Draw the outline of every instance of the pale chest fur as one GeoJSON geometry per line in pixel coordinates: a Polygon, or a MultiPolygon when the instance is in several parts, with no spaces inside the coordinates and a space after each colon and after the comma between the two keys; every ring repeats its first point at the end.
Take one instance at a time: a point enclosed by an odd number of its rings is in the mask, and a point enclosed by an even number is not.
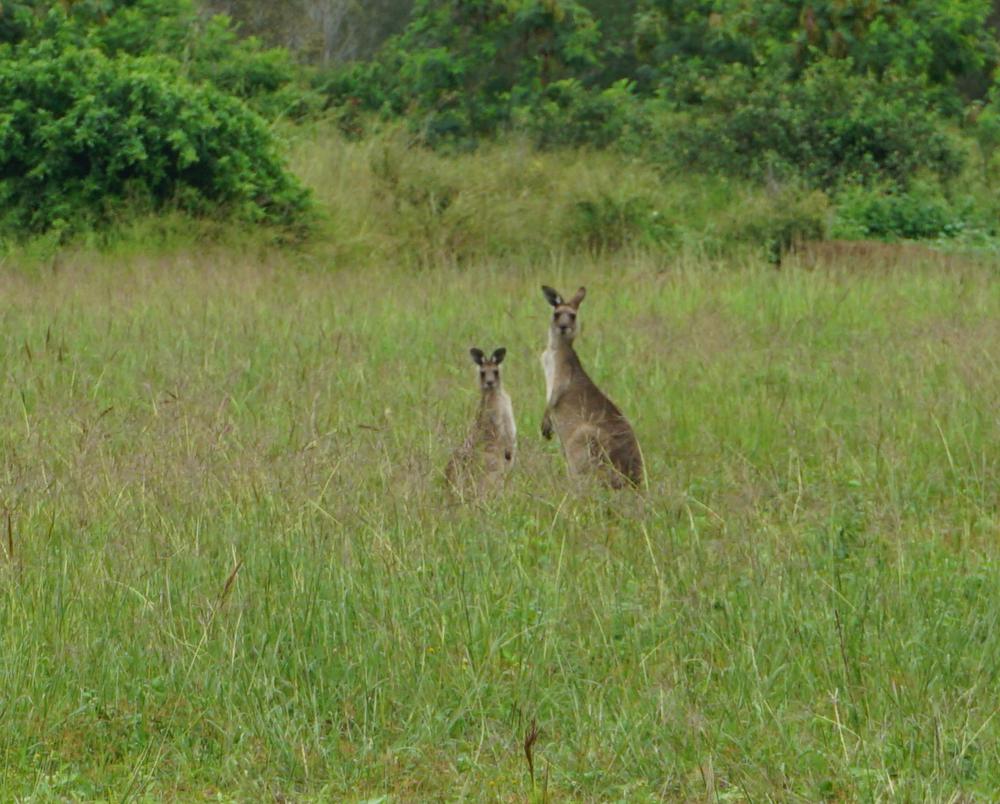
{"type": "Polygon", "coordinates": [[[556,361],[556,356],[554,351],[550,346],[541,354],[541,361],[544,373],[546,386],[546,403],[551,405],[553,398],[553,394],[555,387],[556,361]]]}
{"type": "Polygon", "coordinates": [[[497,400],[495,409],[498,428],[502,438],[514,443],[516,439],[516,425],[514,417],[511,399],[506,392],[501,392],[497,400]]]}
{"type": "Polygon", "coordinates": [[[514,447],[516,440],[516,427],[511,399],[507,393],[501,390],[484,401],[469,437],[467,444],[471,447],[476,444],[484,445],[488,448],[501,446],[507,449],[514,447]]]}

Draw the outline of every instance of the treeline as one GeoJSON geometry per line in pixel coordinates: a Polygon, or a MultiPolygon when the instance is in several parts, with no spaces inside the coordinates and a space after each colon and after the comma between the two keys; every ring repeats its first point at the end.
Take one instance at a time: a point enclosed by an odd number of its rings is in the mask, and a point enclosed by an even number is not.
{"type": "Polygon", "coordinates": [[[361,137],[389,121],[409,127],[413,144],[449,152],[473,150],[486,140],[514,136],[540,149],[584,147],[613,150],[664,175],[702,170],[746,181],[824,193],[861,236],[948,237],[968,225],[994,235],[1000,215],[987,189],[996,173],[1000,130],[998,12],[992,0],[820,0],[786,4],[757,0],[293,0],[278,4],[256,0],[21,0],[0,5],[0,236],[105,226],[125,210],[172,208],[300,228],[311,207],[306,193],[282,167],[270,122],[330,116],[348,137],[361,137]]]}
{"type": "Polygon", "coordinates": [[[234,20],[244,36],[256,36],[273,47],[283,47],[294,53],[298,60],[313,64],[326,65],[370,58],[389,37],[400,32],[406,25],[413,7],[413,0],[283,0],[277,3],[270,0],[204,0],[201,7],[207,14],[223,14],[234,20]]]}
{"type": "Polygon", "coordinates": [[[411,119],[425,143],[473,141],[506,128],[528,131],[539,146],[655,141],[671,114],[678,123],[668,146],[691,162],[710,161],[723,169],[748,173],[801,170],[811,182],[829,186],[850,173],[901,180],[921,163],[946,176],[956,171],[958,155],[940,132],[942,121],[960,121],[972,102],[992,100],[992,78],[1000,55],[990,0],[844,0],[788,4],[756,0],[637,0],[630,2],[575,2],[571,0],[417,0],[406,30],[388,40],[372,59],[334,73],[326,87],[334,100],[411,119]]]}
{"type": "Polygon", "coordinates": [[[996,238],[1000,212],[990,187],[996,175],[1000,127],[998,5],[990,0],[811,0],[782,4],[767,0],[415,0],[407,27],[387,40],[371,58],[329,70],[321,88],[348,133],[362,134],[371,120],[405,119],[417,141],[433,148],[472,149],[484,139],[515,132],[538,148],[583,147],[616,149],[666,175],[701,170],[763,184],[823,191],[838,211],[838,233],[864,237],[953,237],[971,232],[990,239],[996,238]]]}

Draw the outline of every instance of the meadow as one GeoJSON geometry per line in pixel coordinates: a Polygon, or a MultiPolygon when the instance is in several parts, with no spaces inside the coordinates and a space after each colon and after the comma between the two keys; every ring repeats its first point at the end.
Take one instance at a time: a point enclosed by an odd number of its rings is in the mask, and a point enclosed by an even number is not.
{"type": "Polygon", "coordinates": [[[386,143],[351,144],[311,137],[292,154],[296,170],[318,193],[327,220],[323,247],[286,248],[250,235],[144,228],[120,243],[16,252],[0,265],[0,462],[0,798],[39,800],[806,800],[989,801],[1000,787],[1000,413],[1000,284],[995,260],[902,250],[851,251],[844,259],[772,266],[762,253],[704,247],[745,198],[708,183],[675,195],[637,170],[582,156],[559,169],[525,151],[454,158],[438,171],[386,143]],[[631,419],[643,449],[650,483],[640,495],[569,484],[558,446],[538,436],[545,389],[539,362],[549,314],[540,283],[588,289],[577,348],[590,373],[631,419]],[[478,391],[467,348],[507,346],[504,379],[519,425],[518,465],[504,494],[463,505],[446,494],[441,470],[470,423],[478,391]],[[559,198],[585,192],[623,193],[631,186],[661,194],[679,227],[672,249],[569,249],[559,198]],[[523,743],[536,724],[530,771],[523,743]]]}

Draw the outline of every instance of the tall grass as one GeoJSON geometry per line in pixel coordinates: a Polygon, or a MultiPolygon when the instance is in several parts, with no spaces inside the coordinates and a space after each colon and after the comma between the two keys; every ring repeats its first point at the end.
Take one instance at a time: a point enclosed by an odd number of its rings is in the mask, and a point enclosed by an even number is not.
{"type": "Polygon", "coordinates": [[[520,797],[530,792],[519,744],[533,717],[539,722],[537,786],[555,797],[840,796],[989,794],[996,776],[997,524],[998,292],[990,269],[859,274],[661,266],[641,260],[554,265],[545,272],[489,266],[416,275],[374,265],[368,272],[323,274],[244,264],[218,253],[206,264],[180,258],[106,266],[70,262],[52,277],[4,276],[3,504],[6,512],[0,638],[2,788],[7,796],[225,796],[370,794],[520,797]],[[643,499],[567,487],[560,455],[535,435],[544,389],[536,362],[547,315],[537,285],[589,283],[580,348],[592,372],[633,419],[648,461],[652,486],[643,499]],[[507,379],[522,429],[520,466],[506,495],[477,505],[455,507],[439,487],[440,469],[463,430],[476,391],[464,349],[472,342],[509,346],[507,379]]]}
{"type": "MultiPolygon", "coordinates": [[[[990,799],[1000,773],[998,701],[1000,480],[1000,286],[994,264],[924,260],[774,270],[751,254],[727,260],[682,247],[669,259],[630,249],[588,255],[547,244],[509,257],[476,248],[459,261],[430,246],[419,261],[392,250],[416,239],[372,188],[359,144],[299,166],[327,196],[336,243],[294,253],[269,249],[257,238],[165,248],[159,253],[124,243],[108,255],[86,247],[44,255],[12,255],[0,271],[2,383],[0,441],[0,797],[48,799],[451,799],[524,800],[990,799]],[[542,281],[564,289],[588,285],[579,350],[592,375],[631,418],[644,451],[651,485],[643,496],[569,486],[559,449],[537,436],[545,389],[538,361],[549,313],[538,287],[542,281]],[[518,466],[504,495],[457,505],[440,482],[449,451],[461,441],[477,395],[467,347],[508,347],[505,378],[521,431],[518,466]],[[532,721],[538,725],[531,778],[523,751],[532,721]]],[[[492,173],[472,156],[440,167],[480,187],[492,173]]],[[[603,163],[582,160],[555,183],[581,181],[603,163]]],[[[479,243],[489,227],[472,216],[468,236],[479,243]]],[[[540,216],[544,205],[529,194],[524,203],[540,216]]]]}
{"type": "Polygon", "coordinates": [[[800,234],[816,237],[826,227],[826,199],[791,187],[765,189],[715,177],[665,174],[663,169],[610,152],[579,150],[536,151],[524,140],[485,144],[473,153],[441,154],[411,147],[404,130],[391,127],[363,141],[346,141],[327,126],[294,129],[290,163],[328,212],[324,258],[339,267],[391,262],[402,267],[470,266],[483,262],[556,260],[579,253],[628,255],[636,252],[702,258],[767,253],[779,238],[800,234]]]}

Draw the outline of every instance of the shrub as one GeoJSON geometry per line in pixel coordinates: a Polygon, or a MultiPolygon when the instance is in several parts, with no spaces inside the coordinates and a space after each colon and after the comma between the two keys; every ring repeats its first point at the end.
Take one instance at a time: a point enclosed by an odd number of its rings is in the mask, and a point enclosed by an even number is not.
{"type": "Polygon", "coordinates": [[[850,239],[871,238],[890,239],[919,239],[958,236],[966,227],[966,215],[955,207],[939,192],[930,187],[916,186],[910,192],[852,187],[841,192],[837,198],[837,213],[833,232],[835,236],[850,239]]]}
{"type": "MultiPolygon", "coordinates": [[[[295,64],[287,50],[280,48],[265,48],[257,38],[238,38],[227,17],[215,16],[204,23],[190,22],[198,32],[185,51],[167,54],[187,64],[187,77],[194,81],[207,81],[222,91],[246,101],[259,113],[269,119],[284,117],[299,119],[312,115],[322,107],[322,96],[307,86],[302,68],[295,64]]],[[[134,21],[138,26],[143,23],[140,15],[134,21]]],[[[184,21],[182,16],[173,22],[184,21]]]]}
{"type": "Polygon", "coordinates": [[[981,154],[984,177],[990,182],[994,179],[998,171],[997,156],[1000,151],[1000,74],[999,72],[986,96],[985,102],[975,104],[970,108],[971,132],[977,143],[981,154]]]}
{"type": "Polygon", "coordinates": [[[628,150],[638,150],[649,130],[643,105],[633,93],[632,83],[622,80],[604,90],[588,89],[577,79],[565,79],[549,85],[524,105],[515,108],[512,115],[514,128],[528,134],[538,148],[590,145],[601,148],[618,145],[628,150]]]}
{"type": "Polygon", "coordinates": [[[763,251],[771,262],[780,263],[783,254],[798,243],[825,238],[828,229],[829,201],[825,194],[818,191],[809,191],[794,185],[788,185],[770,191],[763,195],[742,198],[719,216],[713,231],[715,250],[724,251],[738,245],[746,246],[763,251]]]}
{"type": "Polygon", "coordinates": [[[240,38],[233,29],[229,18],[220,15],[205,19],[193,0],[78,0],[71,4],[13,3],[6,28],[0,24],[0,42],[29,45],[57,39],[62,46],[93,47],[112,57],[120,55],[162,55],[177,61],[176,71],[194,82],[208,81],[224,92],[246,100],[259,112],[268,117],[283,115],[302,117],[320,107],[320,96],[306,88],[301,71],[284,48],[267,49],[255,38],[240,38]]]}
{"type": "Polygon", "coordinates": [[[827,190],[846,182],[886,182],[903,188],[919,171],[929,171],[943,178],[955,177],[963,164],[960,149],[946,134],[926,95],[915,84],[891,78],[881,80],[853,74],[847,61],[825,61],[807,70],[798,82],[789,82],[779,75],[759,79],[743,67],[735,67],[723,78],[706,87],[704,107],[692,116],[693,124],[678,131],[674,143],[686,159],[706,168],[749,177],[797,177],[827,190]]]}
{"type": "Polygon", "coordinates": [[[631,31],[639,64],[635,72],[643,88],[661,89],[679,101],[697,101],[699,79],[724,74],[729,65],[741,64],[761,73],[782,73],[794,81],[817,62],[842,59],[847,69],[861,76],[873,75],[880,78],[901,72],[930,87],[937,98],[955,107],[960,100],[955,81],[978,83],[993,70],[999,54],[991,19],[995,5],[991,0],[842,0],[804,3],[776,2],[769,0],[639,0],[631,31]]]}
{"type": "Polygon", "coordinates": [[[377,109],[385,108],[397,114],[406,112],[426,144],[470,142],[483,135],[490,135],[509,123],[513,107],[531,106],[548,85],[578,76],[597,66],[598,29],[586,7],[572,0],[417,0],[409,26],[382,49],[374,66],[351,67],[326,83],[336,105],[352,100],[377,109]]]}
{"type": "Polygon", "coordinates": [[[572,204],[568,237],[573,244],[584,244],[591,252],[604,252],[617,251],[630,244],[645,246],[661,246],[675,239],[677,228],[657,209],[653,200],[641,194],[599,192],[592,197],[576,201],[572,204]]]}
{"type": "Polygon", "coordinates": [[[300,225],[309,203],[306,191],[284,170],[265,123],[239,101],[209,86],[194,85],[176,75],[176,64],[155,57],[107,56],[95,48],[83,49],[50,41],[37,46],[0,47],[0,229],[9,234],[37,233],[53,229],[69,232],[106,223],[122,208],[136,205],[156,210],[172,203],[189,212],[233,215],[243,220],[289,226],[300,225]]]}

